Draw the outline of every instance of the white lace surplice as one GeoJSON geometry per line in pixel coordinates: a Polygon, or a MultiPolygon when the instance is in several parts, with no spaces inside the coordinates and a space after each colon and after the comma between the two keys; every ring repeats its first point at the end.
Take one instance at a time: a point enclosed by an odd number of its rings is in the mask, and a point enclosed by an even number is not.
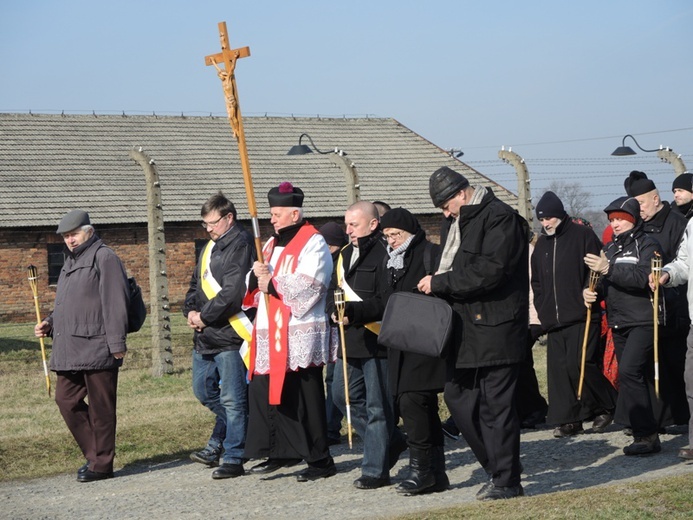
{"type": "MultiPolygon", "coordinates": [[[[299,255],[297,266],[294,272],[289,274],[277,274],[274,278],[274,284],[278,293],[283,296],[283,302],[291,309],[291,318],[289,324],[289,346],[287,371],[295,371],[300,368],[323,365],[336,359],[338,335],[330,333],[330,327],[325,310],[327,290],[331,279],[333,262],[327,246],[322,236],[317,233],[309,239],[299,255]]],[[[255,374],[269,374],[269,336],[267,310],[263,293],[257,292],[254,304],[258,309],[255,321],[256,339],[256,351],[255,374]]],[[[270,261],[270,272],[274,273],[277,262],[284,248],[275,246],[270,261]]]]}

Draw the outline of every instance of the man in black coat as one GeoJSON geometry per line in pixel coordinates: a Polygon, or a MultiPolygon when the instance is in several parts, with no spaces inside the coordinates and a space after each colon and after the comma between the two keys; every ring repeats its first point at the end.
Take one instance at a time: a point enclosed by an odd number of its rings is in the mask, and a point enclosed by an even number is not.
{"type": "MultiPolygon", "coordinates": [[[[682,287],[663,287],[664,303],[663,310],[660,315],[659,340],[660,399],[655,399],[655,415],[661,428],[675,424],[681,425],[689,423],[689,412],[684,381],[684,369],[687,347],[687,337],[690,323],[688,312],[686,285],[682,287]]],[[[638,171],[632,171],[624,183],[627,194],[637,200],[640,205],[640,216],[643,221],[643,231],[658,241],[663,255],[662,261],[664,265],[674,260],[687,224],[686,217],[661,198],[653,181],[649,179],[645,173],[638,171]]],[[[650,388],[654,397],[654,387],[650,388]]]]}
{"type": "MultiPolygon", "coordinates": [[[[394,429],[394,415],[391,399],[387,387],[388,376],[387,349],[378,345],[377,338],[380,323],[350,324],[352,309],[350,303],[374,297],[377,293],[377,275],[386,253],[385,246],[379,226],[379,215],[376,207],[371,202],[361,201],[350,206],[345,213],[346,231],[351,242],[341,252],[334,272],[330,295],[338,285],[344,290],[347,303],[345,311],[345,331],[350,407],[353,425],[363,442],[362,476],[354,481],[356,489],[374,489],[390,484],[390,438],[394,429]]],[[[346,415],[346,400],[344,387],[343,360],[339,350],[333,378],[332,394],[335,403],[346,415]]]]}
{"type": "Polygon", "coordinates": [[[191,459],[211,466],[221,460],[220,466],[211,474],[214,479],[233,478],[244,474],[243,458],[248,420],[248,392],[246,380],[246,367],[239,351],[244,341],[250,338],[250,322],[241,308],[246,288],[245,278],[252,265],[255,255],[252,239],[236,220],[236,208],[220,191],[204,203],[201,210],[202,224],[209,234],[210,240],[202,252],[190,282],[183,310],[189,326],[194,329],[193,374],[193,390],[198,400],[216,415],[217,422],[213,433],[205,449],[191,454],[191,459]]]}
{"type": "Polygon", "coordinates": [[[616,391],[603,374],[600,363],[602,357],[599,347],[600,323],[600,310],[597,303],[592,310],[587,342],[582,393],[581,400],[577,398],[587,311],[583,302],[582,291],[588,284],[590,270],[582,260],[587,253],[599,254],[601,243],[591,228],[573,222],[565,211],[562,202],[554,192],[548,190],[536,204],[536,215],[542,226],[542,232],[537,242],[531,259],[532,277],[531,282],[534,298],[534,303],[543,330],[547,332],[547,356],[549,405],[547,422],[558,425],[554,431],[554,437],[567,437],[583,432],[583,421],[594,419],[593,432],[602,433],[612,422],[616,399],[616,391]]]}
{"type": "Polygon", "coordinates": [[[524,358],[529,311],[528,225],[517,212],[497,198],[489,189],[482,186],[471,186],[465,177],[446,166],[432,173],[429,182],[430,195],[435,206],[441,208],[445,216],[452,216],[453,220],[445,241],[438,271],[435,275],[422,278],[418,284],[419,291],[447,299],[452,305],[458,320],[452,341],[451,363],[452,375],[445,387],[445,401],[463,435],[490,479],[477,494],[479,500],[505,499],[523,495],[519,455],[520,447],[520,424],[515,405],[515,393],[520,361],[524,358]]]}

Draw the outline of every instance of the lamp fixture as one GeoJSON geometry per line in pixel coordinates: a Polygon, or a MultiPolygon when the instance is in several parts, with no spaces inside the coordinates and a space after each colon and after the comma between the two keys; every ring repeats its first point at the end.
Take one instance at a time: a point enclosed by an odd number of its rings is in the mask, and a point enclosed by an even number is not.
{"type": "MultiPolygon", "coordinates": [[[[630,137],[639,149],[643,151],[648,153],[657,152],[658,150],[647,150],[641,147],[634,137],[630,134],[626,134],[623,138],[621,146],[616,148],[611,154],[613,156],[627,156],[636,155],[636,152],[630,147],[625,145],[626,138],[630,137]]],[[[659,150],[661,150],[663,148],[660,146],[659,150]]]]}
{"type": "Polygon", "coordinates": [[[629,156],[636,155],[636,152],[631,148],[625,145],[626,138],[630,137],[639,149],[644,152],[651,153],[656,152],[658,156],[661,160],[670,164],[674,167],[675,175],[679,175],[687,172],[687,169],[680,154],[676,154],[671,148],[662,146],[658,149],[654,150],[647,150],[641,147],[634,137],[629,134],[623,136],[622,145],[614,150],[611,154],[613,156],[629,156]]]}
{"type": "Polygon", "coordinates": [[[328,159],[343,172],[346,184],[347,200],[348,204],[352,204],[360,199],[360,185],[356,168],[356,164],[350,159],[346,157],[347,153],[338,148],[328,151],[323,151],[317,148],[311,137],[306,133],[301,133],[298,144],[291,147],[286,155],[305,155],[313,152],[313,150],[323,155],[328,155],[328,159]],[[313,148],[301,142],[304,136],[308,139],[313,148]]]}
{"type": "MultiPolygon", "coordinates": [[[[291,147],[287,153],[287,155],[303,155],[314,152],[308,145],[302,143],[303,137],[306,137],[310,142],[313,148],[317,152],[321,154],[325,154],[332,153],[332,151],[322,151],[317,148],[309,134],[305,133],[300,135],[298,144],[291,147]]],[[[337,148],[333,152],[338,153],[337,148]]],[[[344,155],[344,152],[341,152],[340,155],[344,155]]]]}

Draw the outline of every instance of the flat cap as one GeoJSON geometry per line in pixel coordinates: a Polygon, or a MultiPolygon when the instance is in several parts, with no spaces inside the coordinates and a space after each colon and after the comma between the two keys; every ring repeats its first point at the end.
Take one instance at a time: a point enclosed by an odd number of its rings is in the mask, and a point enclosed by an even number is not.
{"type": "Polygon", "coordinates": [[[62,234],[73,230],[85,225],[90,225],[90,219],[88,213],[85,211],[75,209],[66,214],[61,220],[57,229],[56,234],[62,234]]]}

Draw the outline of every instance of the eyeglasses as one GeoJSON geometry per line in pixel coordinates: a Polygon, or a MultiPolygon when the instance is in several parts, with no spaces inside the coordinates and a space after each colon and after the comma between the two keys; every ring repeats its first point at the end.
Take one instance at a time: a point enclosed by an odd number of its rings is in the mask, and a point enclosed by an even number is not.
{"type": "Polygon", "coordinates": [[[228,215],[224,215],[215,221],[211,222],[207,222],[203,221],[202,220],[201,225],[205,230],[211,228],[211,229],[215,228],[218,223],[228,215]]]}
{"type": "Polygon", "coordinates": [[[397,232],[396,232],[388,234],[384,234],[385,238],[389,241],[390,240],[396,240],[402,237],[402,232],[400,231],[397,232]]]}

